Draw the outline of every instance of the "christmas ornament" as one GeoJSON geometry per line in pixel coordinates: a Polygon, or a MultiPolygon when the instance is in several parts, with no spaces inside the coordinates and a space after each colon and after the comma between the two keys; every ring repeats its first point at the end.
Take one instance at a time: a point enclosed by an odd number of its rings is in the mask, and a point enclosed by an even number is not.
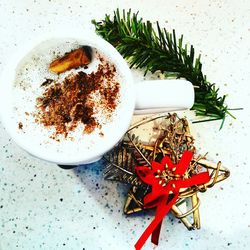
{"type": "Polygon", "coordinates": [[[200,220],[199,209],[200,201],[198,197],[198,192],[204,192],[216,183],[225,179],[230,175],[229,170],[222,166],[220,161],[216,164],[207,161],[205,157],[197,154],[194,144],[194,139],[190,133],[188,123],[185,118],[179,119],[176,114],[169,114],[165,116],[156,117],[145,120],[134,126],[128,131],[122,141],[111,151],[105,155],[106,169],[104,173],[106,179],[126,183],[131,185],[124,207],[124,214],[131,214],[147,209],[156,208],[156,214],[154,219],[139,239],[135,246],[136,249],[141,249],[148,237],[152,235],[151,241],[157,246],[163,217],[171,210],[175,217],[180,219],[189,230],[200,228],[200,220]],[[144,126],[152,127],[149,133],[149,139],[144,142],[140,136],[136,136],[136,132],[145,130],[144,126]],[[190,200],[191,202],[191,208],[183,212],[181,206],[190,200]],[[193,215],[193,222],[190,222],[188,215],[193,215]]]}

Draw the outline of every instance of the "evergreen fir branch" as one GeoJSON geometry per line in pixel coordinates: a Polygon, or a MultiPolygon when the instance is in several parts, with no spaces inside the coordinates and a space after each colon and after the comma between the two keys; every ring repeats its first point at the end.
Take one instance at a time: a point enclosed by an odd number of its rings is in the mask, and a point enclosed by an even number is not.
{"type": "Polygon", "coordinates": [[[150,21],[144,22],[142,18],[138,18],[138,13],[132,14],[130,9],[127,13],[124,9],[122,16],[117,8],[112,19],[108,14],[103,21],[97,22],[94,19],[92,22],[95,26],[96,32],[115,47],[123,56],[129,62],[131,67],[141,68],[145,68],[145,76],[149,70],[152,74],[157,71],[164,73],[166,77],[171,76],[178,78],[184,78],[191,82],[195,89],[195,102],[192,108],[198,116],[206,116],[211,117],[205,121],[211,120],[222,119],[222,126],[225,119],[226,114],[233,116],[229,113],[227,105],[225,105],[225,95],[219,97],[218,90],[214,83],[210,83],[206,78],[202,71],[202,65],[199,55],[196,59],[194,47],[183,44],[183,36],[177,39],[175,30],[171,33],[164,28],[161,28],[158,21],[155,29],[150,21]]]}

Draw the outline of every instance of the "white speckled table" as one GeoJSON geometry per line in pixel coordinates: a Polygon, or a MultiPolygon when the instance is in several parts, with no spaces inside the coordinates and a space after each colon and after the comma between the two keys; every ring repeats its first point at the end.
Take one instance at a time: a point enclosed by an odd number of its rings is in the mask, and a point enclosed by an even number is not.
{"type": "MultiPolygon", "coordinates": [[[[185,41],[192,43],[196,49],[197,53],[201,53],[204,70],[210,81],[217,82],[221,92],[228,94],[227,104],[231,107],[244,107],[243,111],[233,112],[237,119],[227,118],[223,129],[219,131],[220,122],[214,122],[192,125],[197,137],[196,144],[201,153],[209,152],[209,158],[215,161],[221,160],[226,165],[230,167],[231,175],[229,179],[219,184],[201,196],[202,204],[200,209],[202,228],[198,231],[187,231],[185,227],[169,214],[165,219],[158,249],[250,249],[250,184],[249,153],[247,149],[250,139],[249,133],[250,121],[249,103],[250,95],[250,4],[248,0],[174,1],[165,0],[151,1],[147,0],[131,1],[105,0],[101,1],[25,0],[0,0],[0,71],[4,67],[9,55],[14,52],[17,46],[46,31],[71,27],[78,28],[79,32],[84,28],[93,30],[90,20],[94,18],[99,20],[116,8],[130,8],[134,11],[140,11],[140,16],[153,21],[159,20],[162,25],[169,29],[175,28],[178,34],[184,34],[185,41]]],[[[65,171],[55,165],[38,160],[27,154],[12,141],[0,124],[0,250],[26,249],[70,249],[74,250],[117,249],[133,249],[134,244],[153,216],[153,212],[127,217],[122,212],[127,186],[103,180],[100,163],[65,171]]],[[[144,249],[153,249],[149,241],[144,249]]]]}

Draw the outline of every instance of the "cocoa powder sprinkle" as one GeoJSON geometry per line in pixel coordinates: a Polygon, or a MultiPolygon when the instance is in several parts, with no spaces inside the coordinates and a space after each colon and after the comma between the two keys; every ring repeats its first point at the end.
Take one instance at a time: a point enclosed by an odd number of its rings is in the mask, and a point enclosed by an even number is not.
{"type": "Polygon", "coordinates": [[[101,128],[102,124],[97,120],[97,112],[101,112],[106,121],[110,121],[113,113],[118,104],[120,85],[116,78],[116,67],[102,58],[100,58],[100,63],[96,71],[88,74],[82,71],[69,75],[61,82],[53,82],[46,88],[42,96],[37,99],[37,112],[35,115],[37,122],[47,127],[54,127],[56,132],[52,138],[57,138],[58,135],[64,135],[66,138],[70,131],[74,131],[75,129],[80,123],[84,125],[84,131],[82,132],[88,134],[92,132],[97,128],[101,128]]]}
{"type": "Polygon", "coordinates": [[[18,127],[21,131],[23,128],[23,123],[21,122],[18,123],[18,127]]]}

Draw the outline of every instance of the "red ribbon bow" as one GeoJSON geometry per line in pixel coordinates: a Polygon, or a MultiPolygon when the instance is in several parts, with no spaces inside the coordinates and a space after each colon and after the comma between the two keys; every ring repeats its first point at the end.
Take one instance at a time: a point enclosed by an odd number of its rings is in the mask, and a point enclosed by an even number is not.
{"type": "Polygon", "coordinates": [[[147,184],[152,186],[152,191],[144,197],[144,206],[147,208],[151,208],[156,207],[156,213],[154,219],[141,236],[135,245],[135,249],[137,250],[141,249],[150,235],[152,235],[151,240],[155,245],[158,245],[159,238],[162,221],[165,216],[176,202],[178,198],[180,189],[202,184],[207,183],[210,179],[208,172],[204,172],[194,175],[191,177],[185,176],[185,173],[191,162],[193,155],[192,151],[185,151],[182,156],[178,164],[173,164],[171,160],[168,156],[165,156],[160,163],[153,161],[152,164],[152,170],[144,166],[137,166],[136,171],[141,180],[147,184]]]}

